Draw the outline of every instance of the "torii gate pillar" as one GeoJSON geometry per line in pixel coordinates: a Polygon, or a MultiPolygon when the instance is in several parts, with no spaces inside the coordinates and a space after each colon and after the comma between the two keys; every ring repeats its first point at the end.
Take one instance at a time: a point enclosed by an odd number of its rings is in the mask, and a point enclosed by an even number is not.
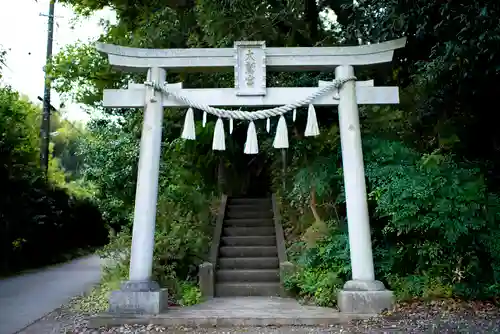
{"type": "MultiPolygon", "coordinates": [[[[122,283],[120,290],[111,292],[109,303],[109,311],[117,313],[135,313],[158,314],[168,306],[168,295],[166,289],[161,289],[157,282],[152,280],[152,273],[155,229],[156,219],[159,171],[162,137],[163,109],[162,99],[157,97],[154,91],[150,90],[144,95],[144,118],[140,146],[140,151],[136,189],[129,277],[128,281],[122,283]]],[[[167,72],[163,69],[155,67],[148,70],[148,81],[165,82],[167,72]]]]}
{"type": "MultiPolygon", "coordinates": [[[[345,193],[346,199],[349,242],[352,273],[352,280],[346,282],[343,289],[338,294],[338,307],[343,312],[368,314],[377,313],[385,309],[392,309],[394,302],[394,297],[392,291],[387,290],[382,282],[375,280],[373,257],[366,188],[361,135],[355,82],[347,82],[339,89],[339,104],[338,108],[345,193]]],[[[336,78],[343,78],[355,75],[352,66],[338,66],[335,71],[336,78]]]]}

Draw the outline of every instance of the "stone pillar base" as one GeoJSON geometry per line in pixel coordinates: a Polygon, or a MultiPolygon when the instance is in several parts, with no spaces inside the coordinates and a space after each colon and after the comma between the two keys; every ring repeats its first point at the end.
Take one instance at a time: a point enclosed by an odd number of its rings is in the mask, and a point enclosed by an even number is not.
{"type": "Polygon", "coordinates": [[[159,314],[168,308],[168,294],[166,289],[160,289],[156,282],[146,281],[142,281],[138,282],[134,281],[128,281],[123,283],[120,290],[111,292],[109,299],[109,313],[132,314],[150,314],[152,315],[159,314]]]}
{"type": "Polygon", "coordinates": [[[294,265],[291,262],[288,261],[280,263],[279,267],[280,271],[280,296],[284,298],[288,298],[293,296],[288,292],[285,287],[285,280],[287,276],[293,274],[293,273],[295,269],[294,265]]]}
{"type": "Polygon", "coordinates": [[[199,285],[201,293],[203,298],[209,299],[214,297],[214,275],[213,264],[209,262],[205,262],[199,266],[199,285]]]}
{"type": "Polygon", "coordinates": [[[338,296],[338,306],[341,312],[361,314],[379,314],[385,311],[393,310],[395,301],[393,292],[386,289],[382,282],[378,281],[359,281],[353,280],[347,282],[344,286],[343,290],[339,291],[338,296]]]}

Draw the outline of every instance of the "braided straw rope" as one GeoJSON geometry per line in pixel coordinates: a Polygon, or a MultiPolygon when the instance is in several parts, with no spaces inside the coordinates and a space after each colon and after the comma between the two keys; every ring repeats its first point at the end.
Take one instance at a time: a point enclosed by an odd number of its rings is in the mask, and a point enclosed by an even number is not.
{"type": "Polygon", "coordinates": [[[329,91],[340,88],[345,83],[349,81],[355,81],[356,77],[352,76],[344,79],[336,79],[324,86],[320,88],[315,92],[306,98],[297,102],[269,109],[265,109],[251,112],[238,110],[232,110],[217,108],[202,104],[196,102],[183,95],[176,92],[167,90],[166,87],[155,82],[145,82],[145,85],[172,97],[177,100],[183,102],[190,107],[204,111],[218,117],[253,121],[259,119],[265,119],[274,116],[282,115],[299,107],[309,104],[317,98],[329,91]]]}

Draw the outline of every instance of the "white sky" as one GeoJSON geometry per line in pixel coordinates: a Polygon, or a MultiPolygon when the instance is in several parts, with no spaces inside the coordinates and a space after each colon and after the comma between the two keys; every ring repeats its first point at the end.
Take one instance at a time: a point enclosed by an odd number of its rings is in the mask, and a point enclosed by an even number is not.
{"type": "MultiPolygon", "coordinates": [[[[48,14],[49,0],[0,0],[0,43],[8,52],[6,61],[7,67],[3,69],[3,80],[16,90],[28,96],[33,102],[38,103],[37,96],[43,97],[44,75],[43,68],[45,64],[47,33],[47,16],[40,16],[40,13],[48,14]]],[[[99,25],[99,19],[115,20],[113,13],[108,10],[102,11],[89,19],[72,22],[76,16],[71,9],[56,3],[55,14],[55,22],[53,54],[55,54],[63,47],[79,40],[86,41],[90,39],[94,40],[102,33],[102,29],[99,25]]],[[[73,120],[85,120],[89,117],[76,105],[66,101],[66,118],[73,120]]],[[[59,96],[52,90],[50,103],[58,109],[60,102],[59,96]]]]}

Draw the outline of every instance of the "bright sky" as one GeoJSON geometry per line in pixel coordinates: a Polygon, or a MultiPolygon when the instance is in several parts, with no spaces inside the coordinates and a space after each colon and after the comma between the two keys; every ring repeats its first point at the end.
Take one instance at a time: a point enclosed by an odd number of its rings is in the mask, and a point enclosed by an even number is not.
{"type": "MultiPolygon", "coordinates": [[[[39,14],[48,14],[49,0],[0,0],[0,44],[8,51],[6,63],[8,67],[3,70],[3,80],[21,93],[25,94],[34,102],[38,103],[37,96],[43,97],[44,75],[43,68],[45,64],[47,33],[47,17],[39,14]]],[[[114,20],[113,12],[106,10],[99,13],[89,19],[74,22],[75,15],[71,9],[56,3],[55,14],[55,22],[53,54],[55,54],[63,47],[79,40],[86,41],[90,39],[94,40],[102,33],[102,29],[99,25],[99,19],[114,20]]],[[[77,105],[66,102],[66,118],[73,120],[86,120],[89,116],[77,105]]],[[[58,109],[60,102],[59,96],[52,90],[51,104],[58,109]]]]}

